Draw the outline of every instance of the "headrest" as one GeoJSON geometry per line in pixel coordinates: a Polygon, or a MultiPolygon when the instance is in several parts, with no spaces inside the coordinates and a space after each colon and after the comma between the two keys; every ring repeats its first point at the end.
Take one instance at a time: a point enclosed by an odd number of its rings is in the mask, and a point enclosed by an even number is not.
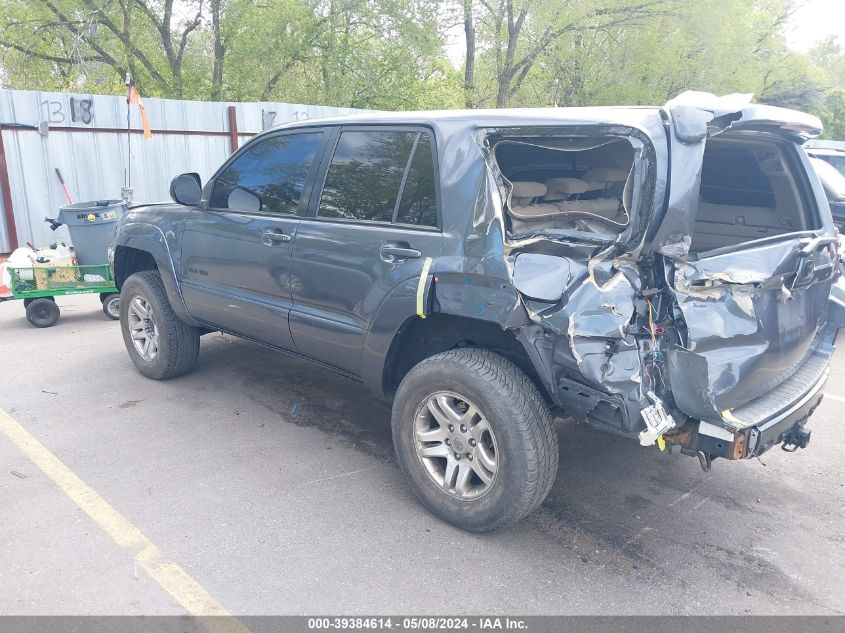
{"type": "Polygon", "coordinates": [[[584,180],[592,185],[597,184],[605,184],[623,182],[627,179],[629,172],[623,169],[609,168],[596,168],[588,171],[584,176],[584,180]]]}
{"type": "Polygon", "coordinates": [[[580,194],[586,192],[588,188],[587,182],[578,178],[558,177],[546,181],[547,193],[554,195],[564,194],[567,195],[580,194]]]}
{"type": "Polygon", "coordinates": [[[531,198],[543,196],[545,195],[547,190],[545,185],[541,183],[528,181],[515,181],[511,183],[512,187],[511,197],[516,198],[531,198]]]}

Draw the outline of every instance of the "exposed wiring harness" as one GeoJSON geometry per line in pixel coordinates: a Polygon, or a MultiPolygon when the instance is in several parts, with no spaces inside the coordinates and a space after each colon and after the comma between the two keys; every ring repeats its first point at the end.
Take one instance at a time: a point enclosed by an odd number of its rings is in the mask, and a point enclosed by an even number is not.
{"type": "Polygon", "coordinates": [[[657,383],[655,377],[659,380],[662,389],[666,388],[665,382],[662,370],[660,365],[663,361],[663,355],[657,348],[657,338],[658,334],[662,334],[655,325],[654,320],[654,307],[651,298],[647,296],[646,301],[648,320],[648,328],[651,340],[651,350],[641,360],[641,370],[647,382],[647,390],[654,390],[657,383]]]}

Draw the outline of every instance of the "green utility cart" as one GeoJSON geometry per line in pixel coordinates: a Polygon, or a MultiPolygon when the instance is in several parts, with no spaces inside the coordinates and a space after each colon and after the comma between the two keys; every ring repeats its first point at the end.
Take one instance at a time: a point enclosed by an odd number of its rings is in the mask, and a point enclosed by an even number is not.
{"type": "Polygon", "coordinates": [[[0,300],[23,299],[27,318],[33,326],[41,328],[53,326],[60,318],[60,309],[54,300],[55,296],[98,293],[102,303],[104,314],[111,319],[119,320],[119,294],[114,282],[108,265],[81,265],[77,266],[40,264],[36,264],[31,267],[8,268],[11,276],[11,297],[0,298],[0,300]]]}

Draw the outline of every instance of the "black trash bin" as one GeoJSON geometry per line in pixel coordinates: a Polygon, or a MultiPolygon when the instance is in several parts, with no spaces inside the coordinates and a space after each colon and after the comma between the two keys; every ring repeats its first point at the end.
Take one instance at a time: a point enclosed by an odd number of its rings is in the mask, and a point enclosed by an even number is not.
{"type": "Polygon", "coordinates": [[[118,218],[128,209],[127,205],[121,200],[103,200],[71,204],[61,207],[57,222],[67,226],[76,257],[79,265],[98,265],[107,263],[107,249],[112,243],[118,218]]]}

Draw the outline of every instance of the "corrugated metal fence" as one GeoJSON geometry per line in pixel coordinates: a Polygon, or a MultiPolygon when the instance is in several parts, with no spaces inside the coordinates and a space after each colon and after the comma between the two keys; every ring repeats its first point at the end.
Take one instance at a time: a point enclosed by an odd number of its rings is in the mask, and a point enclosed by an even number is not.
{"type": "MultiPolygon", "coordinates": [[[[55,169],[62,172],[74,202],[120,197],[130,166],[127,143],[127,103],[122,96],[37,92],[0,89],[0,253],[9,252],[16,246],[30,242],[38,246],[68,237],[63,226],[54,234],[42,218],[54,216],[66,200],[55,169]]],[[[146,141],[141,133],[138,108],[131,107],[131,184],[136,202],[155,202],[169,199],[169,185],[173,176],[186,172],[198,172],[205,181],[237,146],[256,133],[283,122],[357,112],[353,109],[278,103],[232,103],[184,101],[148,98],[144,100],[154,137],[146,141]]]]}

